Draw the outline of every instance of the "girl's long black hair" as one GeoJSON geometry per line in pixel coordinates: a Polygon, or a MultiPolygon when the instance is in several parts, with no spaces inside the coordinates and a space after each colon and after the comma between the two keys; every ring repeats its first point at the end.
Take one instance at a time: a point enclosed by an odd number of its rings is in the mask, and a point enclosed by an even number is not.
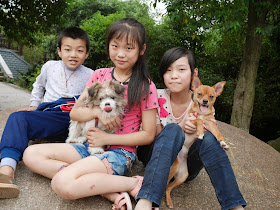
{"type": "Polygon", "coordinates": [[[137,61],[132,69],[132,74],[129,81],[128,90],[128,103],[129,107],[131,107],[139,105],[140,101],[145,98],[145,96],[149,97],[149,90],[150,78],[146,64],[146,52],[142,55],[140,54],[143,50],[146,42],[146,34],[144,26],[140,22],[135,19],[131,18],[123,18],[113,23],[107,32],[106,45],[108,56],[109,54],[109,44],[111,39],[115,37],[118,39],[124,37],[131,39],[133,43],[135,43],[139,46],[139,56],[137,61]]]}

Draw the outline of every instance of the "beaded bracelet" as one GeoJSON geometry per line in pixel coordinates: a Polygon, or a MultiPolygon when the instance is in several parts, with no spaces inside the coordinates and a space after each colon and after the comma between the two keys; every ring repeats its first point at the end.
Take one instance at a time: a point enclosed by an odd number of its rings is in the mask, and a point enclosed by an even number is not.
{"type": "Polygon", "coordinates": [[[66,165],[62,165],[58,170],[58,172],[62,170],[64,168],[70,165],[71,164],[64,164],[66,165]]]}

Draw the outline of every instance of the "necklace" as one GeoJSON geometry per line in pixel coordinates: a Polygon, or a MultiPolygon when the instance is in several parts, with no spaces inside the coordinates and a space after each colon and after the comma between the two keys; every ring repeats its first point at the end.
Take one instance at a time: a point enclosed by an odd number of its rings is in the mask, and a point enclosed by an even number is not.
{"type": "Polygon", "coordinates": [[[65,83],[65,92],[68,93],[69,91],[68,87],[67,86],[68,81],[75,72],[75,70],[72,72],[68,78],[67,80],[67,77],[65,67],[64,65],[64,69],[65,83]]]}
{"type": "Polygon", "coordinates": [[[119,77],[121,76],[117,73],[118,72],[114,70],[114,71],[118,77],[121,81],[119,81],[122,86],[124,83],[130,79],[131,75],[131,74],[125,79],[123,81],[122,77],[119,77]]]}

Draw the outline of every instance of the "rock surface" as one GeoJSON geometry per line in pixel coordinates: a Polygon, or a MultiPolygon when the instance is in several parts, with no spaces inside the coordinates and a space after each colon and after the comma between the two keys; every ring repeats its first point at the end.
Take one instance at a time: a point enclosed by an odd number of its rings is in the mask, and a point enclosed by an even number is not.
{"type": "MultiPolygon", "coordinates": [[[[280,209],[280,153],[267,144],[263,142],[251,135],[239,129],[222,122],[218,122],[219,128],[225,137],[230,149],[227,153],[229,157],[239,185],[240,190],[248,204],[246,209],[259,210],[275,210],[280,209]]],[[[70,210],[111,209],[111,203],[105,199],[99,196],[85,198],[77,200],[66,200],[59,197],[51,191],[50,180],[34,173],[28,170],[21,161],[16,169],[16,181],[20,189],[20,193],[18,197],[14,199],[0,199],[0,210],[58,210],[70,210]]],[[[174,209],[180,209],[203,210],[207,209],[214,210],[221,208],[216,198],[215,193],[208,176],[204,169],[200,173],[197,178],[174,189],[171,194],[174,202],[174,209]]],[[[1,136],[7,119],[10,113],[16,111],[19,107],[14,108],[10,108],[0,111],[0,136],[1,136]]],[[[138,161],[133,167],[133,169],[129,176],[138,174],[143,176],[144,172],[144,166],[138,161]]],[[[161,205],[161,210],[168,209],[166,205],[164,196],[161,205]]]]}

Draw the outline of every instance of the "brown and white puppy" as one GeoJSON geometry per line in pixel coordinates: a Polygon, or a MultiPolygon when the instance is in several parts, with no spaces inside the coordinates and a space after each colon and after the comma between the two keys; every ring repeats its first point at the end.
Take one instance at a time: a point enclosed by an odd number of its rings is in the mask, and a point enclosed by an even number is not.
{"type": "Polygon", "coordinates": [[[215,113],[214,104],[217,97],[223,92],[224,86],[227,83],[223,81],[218,83],[211,87],[206,85],[203,85],[198,77],[194,74],[192,81],[191,88],[193,92],[193,103],[188,113],[192,113],[196,118],[195,120],[191,120],[192,123],[197,126],[197,131],[193,135],[185,134],[185,141],[183,146],[172,166],[171,165],[166,191],[166,200],[168,208],[173,208],[173,203],[170,194],[173,188],[180,185],[185,182],[188,176],[187,159],[188,152],[196,137],[202,140],[204,135],[204,125],[216,138],[220,143],[221,147],[226,150],[230,147],[225,143],[223,135],[219,131],[215,122],[214,113],[215,113]],[[174,176],[174,181],[170,183],[169,182],[174,176]]]}
{"type": "MultiPolygon", "coordinates": [[[[124,100],[124,95],[125,87],[119,83],[115,81],[105,81],[103,84],[99,82],[95,82],[88,90],[88,97],[81,102],[75,105],[78,106],[83,106],[91,108],[99,106],[102,112],[102,117],[105,118],[122,115],[124,112],[124,108],[127,103],[125,99],[124,100]]],[[[71,120],[69,128],[69,134],[67,140],[66,138],[66,143],[78,143],[82,144],[87,140],[86,135],[87,130],[91,127],[97,127],[109,133],[113,133],[115,130],[107,130],[101,122],[97,122],[97,118],[87,122],[80,122],[71,120]]],[[[88,149],[91,154],[103,153],[104,149],[101,147],[91,147],[88,149]]]]}

